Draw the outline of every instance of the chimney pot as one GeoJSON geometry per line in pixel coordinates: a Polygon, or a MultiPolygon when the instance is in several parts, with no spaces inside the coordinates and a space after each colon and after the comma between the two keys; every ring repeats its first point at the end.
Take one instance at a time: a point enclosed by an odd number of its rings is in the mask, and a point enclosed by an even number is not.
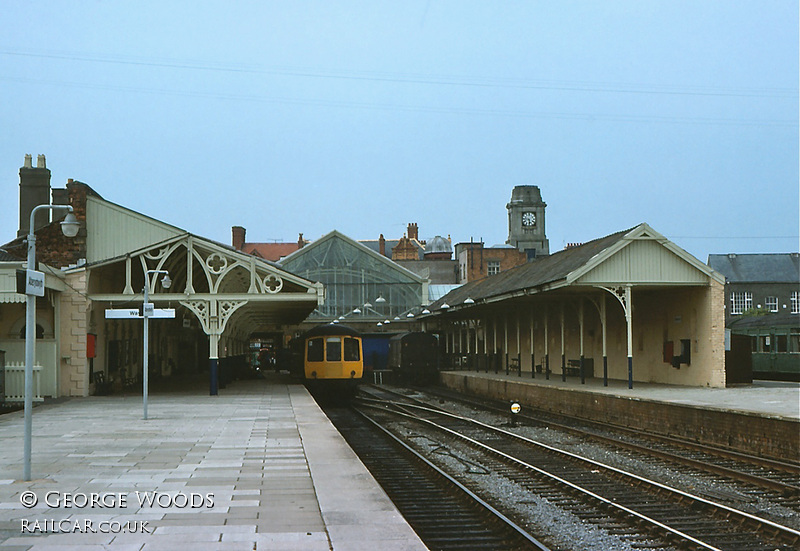
{"type": "MultiPolygon", "coordinates": [[[[50,184],[51,172],[46,168],[44,155],[39,155],[37,168],[32,168],[32,158],[30,154],[26,154],[24,163],[19,172],[20,181],[19,188],[19,224],[18,237],[26,235],[30,229],[30,215],[36,206],[44,204],[50,204],[51,196],[50,184]]],[[[33,231],[50,223],[50,211],[44,210],[36,215],[33,231]]]]}
{"type": "Polygon", "coordinates": [[[32,168],[32,155],[30,154],[26,154],[24,158],[24,163],[23,168],[32,168]]]}
{"type": "Polygon", "coordinates": [[[37,168],[46,168],[46,162],[45,155],[43,154],[39,154],[37,158],[37,168]]]}

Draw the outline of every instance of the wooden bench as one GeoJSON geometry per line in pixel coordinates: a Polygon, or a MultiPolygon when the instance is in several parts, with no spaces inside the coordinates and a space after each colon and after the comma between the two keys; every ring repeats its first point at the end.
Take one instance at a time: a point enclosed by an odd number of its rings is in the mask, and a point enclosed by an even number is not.
{"type": "MultiPolygon", "coordinates": [[[[565,371],[566,375],[580,377],[580,359],[568,359],[565,371]]],[[[584,358],[584,378],[593,378],[594,376],[593,358],[584,358]]]]}

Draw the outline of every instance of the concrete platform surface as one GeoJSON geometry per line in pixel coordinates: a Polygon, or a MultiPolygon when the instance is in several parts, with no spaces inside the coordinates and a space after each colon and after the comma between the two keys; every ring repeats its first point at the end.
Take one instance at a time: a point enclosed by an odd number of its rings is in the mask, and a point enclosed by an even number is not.
{"type": "Polygon", "coordinates": [[[147,420],[143,420],[142,396],[116,396],[73,399],[33,408],[32,482],[22,482],[23,412],[0,415],[0,550],[52,551],[106,549],[148,551],[184,549],[201,550],[420,550],[427,549],[303,387],[274,382],[250,381],[230,385],[217,396],[209,396],[201,391],[150,395],[147,420]]]}
{"type": "Polygon", "coordinates": [[[792,419],[800,419],[800,383],[790,382],[756,380],[751,384],[734,386],[727,388],[712,388],[646,383],[635,381],[632,389],[628,389],[627,381],[609,380],[608,386],[604,388],[602,378],[589,378],[583,385],[578,377],[568,377],[566,382],[562,382],[560,373],[551,375],[548,381],[543,374],[537,373],[535,378],[531,378],[530,372],[523,372],[521,377],[516,373],[499,372],[451,371],[450,373],[527,383],[543,386],[607,394],[628,398],[635,398],[689,406],[757,414],[792,419]]]}

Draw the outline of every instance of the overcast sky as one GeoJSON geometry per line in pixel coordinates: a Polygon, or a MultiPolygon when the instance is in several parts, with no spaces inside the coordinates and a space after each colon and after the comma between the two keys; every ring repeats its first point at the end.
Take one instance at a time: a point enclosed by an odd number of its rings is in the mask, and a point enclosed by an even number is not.
{"type": "Polygon", "coordinates": [[[515,185],[538,185],[547,204],[547,234],[552,252],[646,222],[705,263],[708,253],[798,251],[798,192],[798,4],[797,0],[399,1],[62,1],[2,0],[0,42],[0,176],[6,199],[0,209],[0,243],[14,238],[18,224],[18,173],[26,153],[46,155],[54,187],[63,187],[69,177],[87,183],[105,199],[229,245],[232,225],[245,226],[248,241],[296,241],[299,231],[312,240],[336,228],[355,239],[399,238],[409,222],[418,222],[421,238],[450,235],[454,242],[482,239],[490,245],[507,240],[507,203],[515,185]]]}

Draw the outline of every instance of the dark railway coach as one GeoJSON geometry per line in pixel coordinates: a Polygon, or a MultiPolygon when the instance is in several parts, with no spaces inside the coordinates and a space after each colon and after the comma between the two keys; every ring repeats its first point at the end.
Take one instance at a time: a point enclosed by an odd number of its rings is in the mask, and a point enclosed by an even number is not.
{"type": "Polygon", "coordinates": [[[389,339],[389,348],[388,367],[395,375],[396,381],[401,384],[429,385],[438,382],[439,374],[438,356],[439,348],[437,337],[433,334],[421,332],[403,332],[389,339]]]}

